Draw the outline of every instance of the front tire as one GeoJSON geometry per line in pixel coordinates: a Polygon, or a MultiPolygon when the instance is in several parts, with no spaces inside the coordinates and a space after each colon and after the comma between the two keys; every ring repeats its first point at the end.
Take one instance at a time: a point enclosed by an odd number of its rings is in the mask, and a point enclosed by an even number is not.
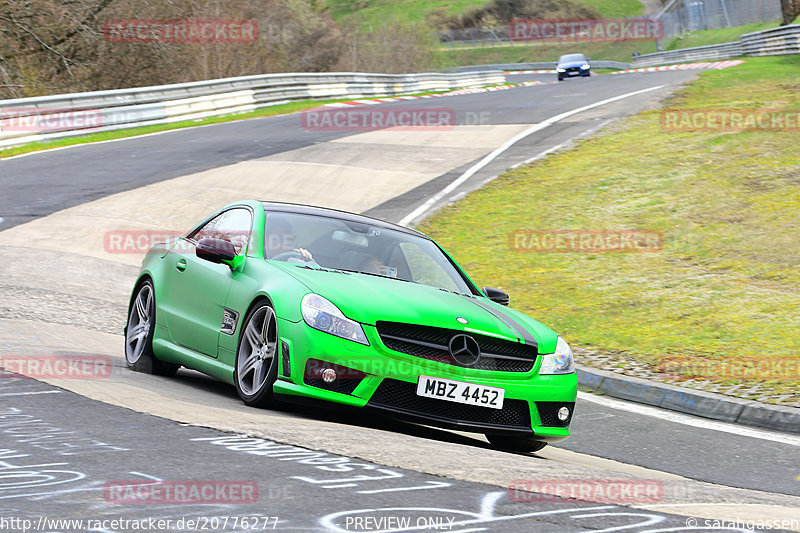
{"type": "Polygon", "coordinates": [[[273,386],[277,378],[279,338],[277,328],[277,320],[274,310],[268,302],[263,301],[256,304],[248,313],[243,323],[237,350],[234,379],[239,396],[246,405],[257,407],[274,407],[278,403],[273,391],[273,386]]]}
{"type": "Polygon", "coordinates": [[[138,287],[129,309],[129,317],[125,333],[125,354],[127,367],[138,372],[167,376],[172,376],[178,371],[179,365],[167,363],[158,360],[153,351],[153,343],[156,321],[156,313],[155,294],[152,282],[146,279],[138,287]]]}
{"type": "Polygon", "coordinates": [[[529,437],[520,437],[500,435],[491,435],[487,434],[486,437],[493,446],[499,449],[508,451],[525,452],[536,452],[541,450],[546,447],[547,443],[535,440],[529,437]]]}

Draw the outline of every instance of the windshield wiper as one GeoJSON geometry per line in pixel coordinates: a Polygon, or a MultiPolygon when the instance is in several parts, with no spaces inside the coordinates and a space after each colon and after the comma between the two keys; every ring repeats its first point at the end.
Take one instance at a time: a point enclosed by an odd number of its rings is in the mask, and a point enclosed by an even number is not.
{"type": "Polygon", "coordinates": [[[406,282],[412,282],[403,278],[386,276],[379,274],[368,272],[357,270],[340,269],[343,271],[350,273],[357,273],[372,276],[401,281],[406,282]]]}
{"type": "Polygon", "coordinates": [[[462,296],[473,298],[475,297],[473,294],[460,292],[458,291],[451,290],[440,287],[438,287],[439,290],[450,293],[462,296]]]}
{"type": "Polygon", "coordinates": [[[323,266],[314,267],[305,264],[303,265],[296,265],[297,267],[316,271],[331,272],[341,273],[345,274],[351,272],[340,269],[334,269],[322,267],[323,266]]]}

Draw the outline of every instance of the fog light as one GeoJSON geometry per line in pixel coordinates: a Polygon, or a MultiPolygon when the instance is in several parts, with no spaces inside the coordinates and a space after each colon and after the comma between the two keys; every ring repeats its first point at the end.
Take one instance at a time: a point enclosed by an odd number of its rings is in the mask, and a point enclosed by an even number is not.
{"type": "Polygon", "coordinates": [[[321,372],[322,378],[325,383],[332,383],[337,379],[337,375],[335,371],[329,367],[321,372]]]}
{"type": "Polygon", "coordinates": [[[558,410],[557,415],[558,419],[563,422],[567,420],[569,418],[570,414],[570,409],[567,407],[562,407],[558,410]]]}

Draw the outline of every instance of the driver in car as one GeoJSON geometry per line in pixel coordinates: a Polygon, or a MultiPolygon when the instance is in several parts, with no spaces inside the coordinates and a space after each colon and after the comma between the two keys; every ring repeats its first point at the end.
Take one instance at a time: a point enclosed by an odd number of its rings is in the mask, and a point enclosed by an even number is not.
{"type": "Polygon", "coordinates": [[[278,260],[287,261],[293,253],[301,255],[305,261],[313,261],[312,255],[306,248],[294,248],[295,234],[289,220],[281,217],[270,217],[266,246],[269,258],[278,260]]]}

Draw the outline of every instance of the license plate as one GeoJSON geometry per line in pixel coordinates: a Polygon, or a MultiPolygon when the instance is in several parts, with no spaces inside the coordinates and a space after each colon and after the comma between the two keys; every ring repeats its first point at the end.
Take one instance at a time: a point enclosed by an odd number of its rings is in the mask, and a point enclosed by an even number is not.
{"type": "Polygon", "coordinates": [[[425,376],[420,376],[418,382],[417,395],[432,398],[453,402],[497,409],[503,409],[504,389],[500,388],[425,376]]]}

